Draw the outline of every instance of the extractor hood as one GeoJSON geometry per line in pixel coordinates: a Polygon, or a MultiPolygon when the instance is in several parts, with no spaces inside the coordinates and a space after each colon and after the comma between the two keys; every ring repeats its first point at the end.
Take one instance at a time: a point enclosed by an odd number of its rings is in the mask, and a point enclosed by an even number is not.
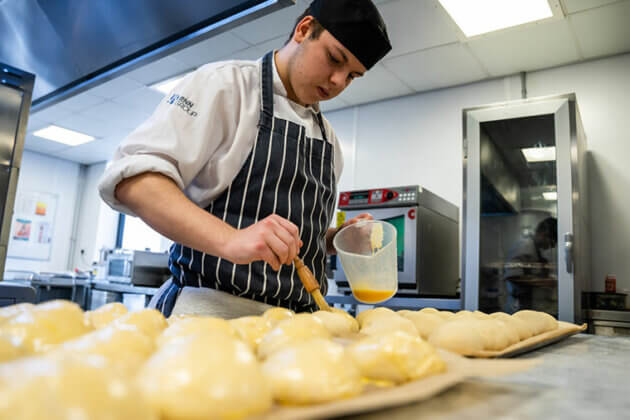
{"type": "Polygon", "coordinates": [[[36,74],[36,82],[33,94],[33,110],[41,109],[199,41],[276,10],[294,4],[295,0],[105,0],[0,0],[0,61],[36,74]]]}

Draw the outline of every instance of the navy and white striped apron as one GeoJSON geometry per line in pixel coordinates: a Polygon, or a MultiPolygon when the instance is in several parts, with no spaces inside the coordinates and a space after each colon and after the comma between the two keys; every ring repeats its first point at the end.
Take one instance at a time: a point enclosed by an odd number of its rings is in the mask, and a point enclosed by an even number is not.
{"type": "MultiPolygon", "coordinates": [[[[299,254],[320,283],[322,294],[326,295],[325,259],[326,251],[325,238],[334,210],[336,187],[334,168],[334,147],[327,140],[321,113],[317,115],[323,139],[309,138],[305,132],[305,127],[274,116],[272,51],[262,59],[261,74],[261,109],[257,136],[247,160],[229,187],[205,209],[237,229],[245,228],[272,214],[276,214],[289,220],[299,227],[303,245],[299,254]]],[[[235,264],[176,243],[170,249],[169,267],[173,275],[172,283],[161,291],[155,307],[166,316],[170,315],[178,295],[183,287],[208,287],[275,306],[281,306],[300,312],[317,310],[310,294],[306,292],[293,265],[283,265],[277,273],[266,263],[259,261],[248,264],[235,264]]]]}

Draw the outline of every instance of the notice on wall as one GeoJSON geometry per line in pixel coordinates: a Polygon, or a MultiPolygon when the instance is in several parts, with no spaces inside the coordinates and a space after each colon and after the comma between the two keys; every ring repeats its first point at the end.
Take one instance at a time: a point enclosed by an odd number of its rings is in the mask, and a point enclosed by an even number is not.
{"type": "Polygon", "coordinates": [[[27,192],[17,195],[11,227],[11,233],[7,253],[8,257],[38,260],[49,260],[51,255],[52,241],[52,235],[54,228],[54,220],[57,201],[57,195],[39,192],[27,192]]]}

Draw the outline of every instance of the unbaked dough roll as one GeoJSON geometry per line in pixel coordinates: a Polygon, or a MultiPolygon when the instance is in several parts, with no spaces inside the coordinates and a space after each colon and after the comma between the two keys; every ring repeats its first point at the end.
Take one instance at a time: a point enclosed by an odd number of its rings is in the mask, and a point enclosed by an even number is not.
{"type": "Polygon", "coordinates": [[[171,342],[156,352],[144,365],[138,375],[137,379],[141,389],[152,407],[157,410],[163,420],[239,419],[263,413],[271,407],[272,399],[270,387],[262,374],[259,364],[247,344],[222,331],[215,331],[207,334],[188,336],[171,342]]]}
{"type": "Polygon", "coordinates": [[[134,328],[120,328],[106,327],[65,342],[51,352],[53,356],[66,355],[96,355],[104,357],[109,363],[121,373],[129,376],[134,375],[139,368],[150,356],[154,352],[156,347],[154,341],[146,335],[134,328]]]}
{"type": "Polygon", "coordinates": [[[322,403],[352,397],[361,393],[362,389],[362,380],[358,369],[342,346],[329,340],[321,338],[316,338],[293,343],[271,355],[262,365],[262,370],[272,387],[274,398],[282,404],[298,405],[322,403]]]}
{"type": "Polygon", "coordinates": [[[357,333],[359,330],[359,325],[356,319],[346,312],[342,310],[333,308],[333,312],[325,311],[318,311],[312,314],[313,316],[321,320],[328,331],[334,336],[346,336],[353,333],[357,333]]]}
{"type": "Polygon", "coordinates": [[[32,309],[21,312],[0,325],[0,332],[12,336],[18,346],[22,346],[27,353],[42,353],[49,350],[59,343],[77,337],[92,330],[85,322],[83,312],[79,306],[73,302],[61,300],[54,300],[34,306],[32,309]]]}
{"type": "Polygon", "coordinates": [[[311,314],[296,314],[293,318],[282,321],[266,334],[258,345],[257,354],[260,359],[264,359],[279,350],[294,342],[299,342],[313,338],[321,338],[330,339],[331,335],[324,325],[322,321],[311,314]]]}
{"type": "Polygon", "coordinates": [[[0,308],[0,324],[9,319],[23,312],[33,309],[35,305],[28,303],[19,303],[21,304],[16,304],[0,308]]]}
{"type": "Polygon", "coordinates": [[[436,313],[428,312],[400,311],[397,313],[413,322],[421,338],[428,339],[432,332],[446,321],[436,313]]]}
{"type": "Polygon", "coordinates": [[[449,311],[439,311],[438,315],[442,318],[447,321],[450,321],[454,319],[455,318],[455,314],[453,312],[449,311]]]}
{"type": "Polygon", "coordinates": [[[425,313],[436,314],[436,315],[440,313],[440,311],[434,308],[432,308],[426,307],[428,308],[423,308],[418,311],[418,312],[425,313]]]}
{"type": "Polygon", "coordinates": [[[104,327],[114,320],[128,313],[127,309],[121,302],[111,302],[100,307],[94,310],[85,312],[85,316],[87,323],[96,329],[102,328],[104,327]]]}
{"type": "Polygon", "coordinates": [[[512,316],[506,313],[501,312],[497,312],[490,315],[493,318],[497,319],[506,323],[512,326],[517,333],[519,337],[519,341],[525,340],[533,335],[533,328],[526,322],[520,318],[512,316]]]}
{"type": "Polygon", "coordinates": [[[413,336],[419,337],[419,332],[413,322],[399,315],[395,314],[393,315],[388,315],[380,317],[373,317],[368,319],[364,322],[360,332],[363,334],[369,335],[380,334],[393,331],[403,331],[413,336]]]}
{"type": "Polygon", "coordinates": [[[481,321],[473,318],[455,320],[445,323],[435,330],[429,337],[429,342],[435,346],[463,355],[472,355],[484,350],[484,342],[479,330],[481,321]]]}
{"type": "Polygon", "coordinates": [[[99,356],[89,356],[65,355],[61,357],[44,356],[23,358],[0,366],[0,392],[2,396],[0,407],[0,418],[5,419],[36,420],[59,420],[78,419],[101,420],[123,419],[146,420],[158,420],[158,416],[149,406],[133,382],[110,367],[106,360],[99,356]]]}
{"type": "Polygon", "coordinates": [[[505,323],[499,320],[490,318],[491,319],[481,319],[478,325],[478,332],[480,335],[484,346],[484,350],[493,351],[500,351],[519,341],[518,336],[515,330],[505,323]]]}
{"type": "Polygon", "coordinates": [[[154,339],[166,328],[168,324],[162,314],[155,309],[141,309],[143,310],[131,312],[111,322],[110,325],[114,327],[134,327],[151,338],[154,339]]]}
{"type": "Polygon", "coordinates": [[[15,338],[7,334],[0,333],[0,363],[6,362],[26,355],[26,351],[15,338]]]}
{"type": "Polygon", "coordinates": [[[266,319],[271,323],[272,327],[276,325],[280,322],[294,317],[295,316],[295,312],[289,309],[281,307],[275,307],[269,309],[264,312],[262,316],[266,319]]]}
{"type": "Polygon", "coordinates": [[[528,323],[533,329],[535,335],[541,334],[548,331],[554,330],[558,328],[558,323],[554,317],[546,313],[537,311],[529,310],[523,310],[516,312],[513,316],[521,319],[528,323]]]}
{"type": "Polygon", "coordinates": [[[157,337],[156,342],[159,347],[163,346],[176,339],[190,335],[204,334],[218,330],[222,331],[229,335],[236,337],[236,331],[230,323],[222,318],[197,316],[180,320],[170,325],[157,337]]]}
{"type": "Polygon", "coordinates": [[[228,321],[236,331],[239,337],[248,344],[254,353],[256,353],[258,346],[264,337],[272,328],[271,322],[261,316],[245,316],[228,321]]]}
{"type": "Polygon", "coordinates": [[[365,323],[371,319],[375,318],[379,318],[385,316],[397,316],[396,312],[388,308],[382,307],[378,307],[366,310],[359,313],[356,317],[356,319],[361,327],[363,327],[365,323]]]}
{"type": "Polygon", "coordinates": [[[446,365],[439,357],[432,346],[420,338],[401,331],[394,331],[378,335],[371,336],[360,340],[349,347],[348,352],[358,367],[363,376],[373,380],[400,383],[430,375],[442,372],[446,369],[446,365]]]}

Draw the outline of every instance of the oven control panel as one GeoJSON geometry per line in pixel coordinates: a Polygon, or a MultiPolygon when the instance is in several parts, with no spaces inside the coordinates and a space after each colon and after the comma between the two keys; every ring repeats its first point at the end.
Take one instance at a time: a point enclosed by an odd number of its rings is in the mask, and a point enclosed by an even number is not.
{"type": "Polygon", "coordinates": [[[410,186],[370,189],[366,190],[346,191],[340,193],[339,198],[339,209],[345,209],[368,208],[391,207],[413,206],[418,204],[419,195],[422,191],[420,187],[416,186],[410,186]]]}

